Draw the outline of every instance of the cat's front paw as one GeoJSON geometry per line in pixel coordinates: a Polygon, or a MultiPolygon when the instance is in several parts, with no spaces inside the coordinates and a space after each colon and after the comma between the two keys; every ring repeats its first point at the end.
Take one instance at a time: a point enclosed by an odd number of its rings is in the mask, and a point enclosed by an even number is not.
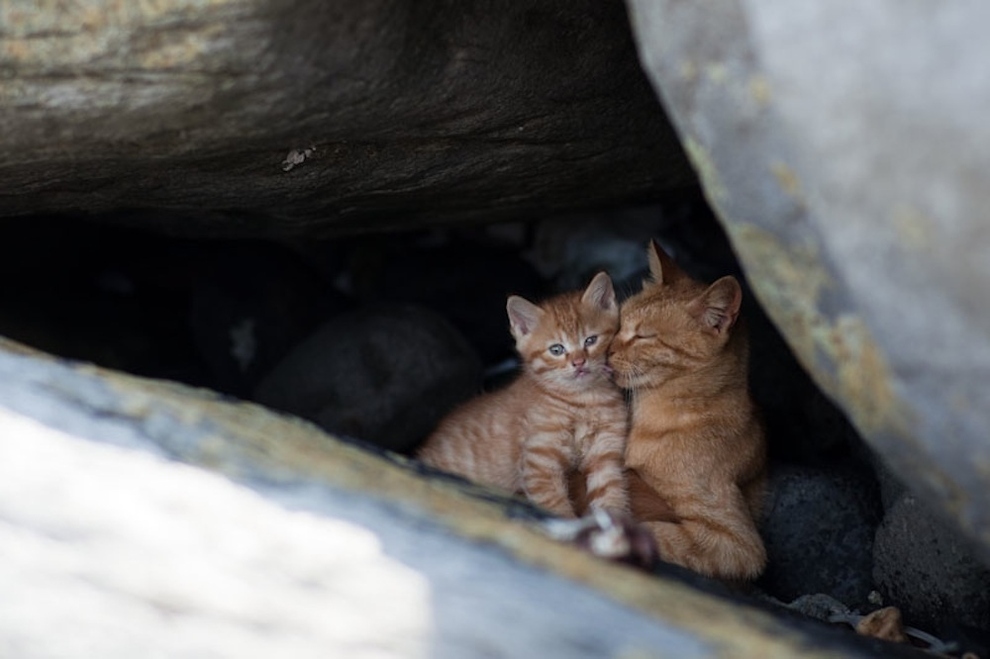
{"type": "Polygon", "coordinates": [[[602,509],[597,509],[582,518],[571,520],[555,519],[544,522],[544,528],[551,537],[560,541],[572,543],[596,556],[650,570],[658,559],[658,551],[652,533],[636,524],[628,514],[602,509]]]}

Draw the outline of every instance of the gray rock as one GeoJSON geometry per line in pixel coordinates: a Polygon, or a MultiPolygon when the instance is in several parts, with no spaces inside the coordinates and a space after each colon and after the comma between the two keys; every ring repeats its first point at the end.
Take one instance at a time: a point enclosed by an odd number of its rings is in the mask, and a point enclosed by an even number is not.
{"type": "Polygon", "coordinates": [[[873,537],[882,515],[877,484],[867,471],[845,468],[816,468],[779,465],[772,468],[761,532],[768,551],[768,566],[759,583],[769,594],[783,601],[790,601],[807,594],[823,594],[854,608],[866,603],[873,586],[873,537]]]}
{"type": "MultiPolygon", "coordinates": [[[[288,446],[307,446],[305,462],[311,467],[328,459],[318,449],[335,441],[310,427],[311,440],[299,443],[300,428],[245,406],[233,414],[271,433],[267,450],[242,452],[224,444],[223,412],[194,422],[210,399],[187,398],[181,411],[160,406],[169,390],[118,407],[127,385],[120,382],[111,392],[100,378],[75,378],[68,369],[41,363],[30,378],[22,376],[36,365],[0,352],[0,588],[0,656],[27,659],[169,657],[439,657],[500,656],[593,657],[646,653],[654,647],[671,648],[681,656],[710,657],[706,641],[628,609],[587,588],[520,563],[493,548],[461,539],[409,506],[411,494],[400,508],[327,484],[281,454],[288,446]],[[188,460],[205,448],[210,463],[240,480],[162,457],[163,452],[188,460]],[[58,377],[58,390],[75,401],[54,405],[47,377],[58,377]],[[128,415],[150,402],[156,421],[128,415]]],[[[374,478],[402,480],[387,468],[374,478]]],[[[362,471],[351,464],[350,485],[362,471]]]]}
{"type": "Polygon", "coordinates": [[[798,613],[823,622],[829,622],[834,615],[848,613],[850,608],[845,604],[828,595],[817,593],[800,596],[784,606],[798,613]]]}
{"type": "Polygon", "coordinates": [[[990,266],[985,218],[990,202],[990,89],[985,68],[990,52],[985,27],[990,21],[990,5],[982,0],[961,0],[952,4],[843,0],[689,3],[672,0],[628,0],[641,58],[677,129],[761,301],[818,384],[843,407],[860,432],[901,477],[977,542],[984,557],[990,559],[990,445],[986,433],[990,420],[990,266]]]}
{"type": "Polygon", "coordinates": [[[481,365],[479,359],[463,337],[440,316],[421,308],[405,306],[389,308],[365,309],[343,314],[327,322],[290,352],[256,388],[253,399],[267,406],[311,420],[328,431],[361,439],[393,451],[402,452],[412,449],[454,405],[478,393],[481,385],[481,365]]]}
{"type": "Polygon", "coordinates": [[[0,339],[0,591],[0,655],[28,659],[166,657],[429,657],[526,656],[581,658],[669,654],[681,657],[764,656],[796,657],[891,656],[867,640],[805,627],[674,582],[609,564],[553,540],[529,524],[507,518],[503,509],[475,498],[450,480],[427,481],[400,464],[338,441],[309,424],[275,415],[254,404],[234,404],[203,391],[57,362],[0,339]]]}
{"type": "Polygon", "coordinates": [[[933,513],[910,492],[905,492],[887,512],[877,532],[874,547],[874,578],[886,604],[899,606],[908,622],[919,627],[936,628],[959,625],[967,625],[990,630],[990,569],[975,557],[971,543],[933,513]]]}
{"type": "Polygon", "coordinates": [[[5,3],[0,114],[0,217],[54,211],[121,212],[115,220],[195,235],[287,235],[333,228],[408,225],[442,218],[494,218],[640,197],[693,181],[693,173],[638,64],[622,0],[578,0],[473,2],[455,5],[415,0],[300,0],[275,4],[267,0],[191,3],[175,0],[123,5],[105,0],[82,0],[56,9],[28,0],[5,3]]]}

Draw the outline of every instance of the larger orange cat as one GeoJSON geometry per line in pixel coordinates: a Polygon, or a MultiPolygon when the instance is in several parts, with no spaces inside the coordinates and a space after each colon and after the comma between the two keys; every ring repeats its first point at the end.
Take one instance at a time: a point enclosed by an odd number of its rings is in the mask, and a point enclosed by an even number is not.
{"type": "Polygon", "coordinates": [[[641,291],[622,305],[620,329],[610,347],[609,359],[617,384],[632,391],[632,419],[626,452],[632,515],[654,534],[661,558],[709,576],[731,580],[754,580],[765,567],[766,551],[755,524],[765,480],[766,448],[763,426],[747,385],[748,340],[738,317],[743,292],[734,277],[723,277],[708,287],[689,278],[655,242],[649,248],[651,278],[641,291]]]}
{"type": "Polygon", "coordinates": [[[622,460],[628,423],[622,391],[610,380],[606,359],[608,345],[617,329],[619,312],[611,280],[606,273],[599,273],[583,292],[564,294],[537,305],[515,295],[508,299],[507,308],[512,333],[524,366],[521,374],[510,386],[469,401],[446,416],[416,455],[425,463],[513,493],[520,493],[559,516],[574,517],[576,510],[567,484],[576,474],[587,492],[585,499],[589,507],[617,511],[629,510],[622,460]]]}

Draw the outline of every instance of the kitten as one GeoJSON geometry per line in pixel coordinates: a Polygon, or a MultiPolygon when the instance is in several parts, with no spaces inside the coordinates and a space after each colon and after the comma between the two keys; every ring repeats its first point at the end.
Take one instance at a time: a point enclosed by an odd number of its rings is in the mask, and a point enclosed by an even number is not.
{"type": "Polygon", "coordinates": [[[589,508],[621,512],[629,510],[622,460],[628,425],[627,410],[621,390],[612,383],[606,361],[608,345],[618,328],[618,308],[611,279],[604,271],[595,276],[585,290],[564,294],[536,305],[518,296],[510,296],[506,306],[512,334],[524,366],[518,378],[505,388],[468,401],[445,418],[415,456],[431,465],[513,493],[522,493],[533,502],[562,517],[575,517],[576,511],[568,487],[568,479],[580,474],[589,508]]]}
{"type": "Polygon", "coordinates": [[[690,279],[654,241],[649,250],[651,281],[622,305],[620,330],[610,346],[609,359],[617,384],[632,391],[631,427],[625,454],[632,515],[653,533],[661,558],[708,576],[730,580],[752,580],[762,572],[766,561],[766,552],[756,526],[765,481],[766,447],[763,425],[747,386],[748,339],[739,319],[742,292],[739,283],[729,275],[708,286],[690,279]]]}

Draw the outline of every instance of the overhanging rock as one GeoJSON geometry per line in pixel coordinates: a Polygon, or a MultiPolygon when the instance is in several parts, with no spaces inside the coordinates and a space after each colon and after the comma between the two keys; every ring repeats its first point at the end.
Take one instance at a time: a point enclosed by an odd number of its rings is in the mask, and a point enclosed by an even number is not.
{"type": "Polygon", "coordinates": [[[646,198],[695,179],[639,65],[621,0],[450,3],[412,0],[291,0],[227,0],[124,3],[106,0],[53,3],[11,0],[0,9],[0,216],[58,211],[118,212],[117,220],[193,235],[284,235],[402,226],[464,218],[495,219],[646,198]]]}

